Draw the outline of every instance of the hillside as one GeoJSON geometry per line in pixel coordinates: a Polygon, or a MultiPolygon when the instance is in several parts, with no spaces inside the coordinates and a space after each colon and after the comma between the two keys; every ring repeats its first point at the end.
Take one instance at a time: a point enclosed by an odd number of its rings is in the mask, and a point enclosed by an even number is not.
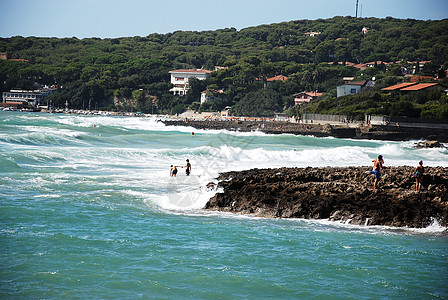
{"type": "MultiPolygon", "coordinates": [[[[158,96],[156,111],[178,113],[189,107],[204,110],[211,109],[215,110],[231,105],[237,114],[247,114],[246,103],[251,103],[255,97],[265,99],[257,111],[249,111],[256,115],[270,115],[274,112],[288,110],[294,114],[292,95],[298,92],[316,90],[324,93],[323,100],[335,97],[336,86],[342,83],[342,77],[351,76],[361,80],[376,77],[376,87],[382,87],[402,80],[401,67],[412,69],[417,61],[430,61],[421,69],[416,70],[419,74],[432,76],[443,73],[448,63],[448,19],[436,21],[341,17],[335,17],[330,19],[302,20],[246,28],[238,31],[232,27],[215,31],[189,32],[178,31],[166,34],[151,34],[145,37],[127,37],[110,39],[90,38],[85,39],[63,38],[16,37],[0,39],[0,52],[8,53],[10,59],[21,60],[0,60],[0,88],[2,92],[13,88],[30,89],[35,83],[62,86],[61,91],[51,96],[52,104],[62,107],[68,98],[71,108],[86,108],[89,102],[93,107],[113,109],[151,111],[153,102],[146,95],[158,96]],[[213,70],[215,66],[225,67],[205,81],[191,81],[191,92],[183,98],[175,97],[168,92],[171,87],[168,70],[182,68],[203,68],[213,70]],[[200,106],[199,99],[200,92],[207,90],[224,90],[223,100],[200,106]],[[330,62],[342,62],[365,63],[370,61],[403,62],[386,68],[383,64],[364,70],[351,66],[330,62]],[[274,82],[265,89],[262,80],[279,74],[287,75],[288,81],[274,82]],[[362,32],[363,28],[368,28],[367,32],[362,32]]],[[[445,98],[435,97],[436,115],[448,105],[445,98]]],[[[421,112],[425,103],[419,103],[411,99],[421,112]]],[[[309,107],[314,111],[324,111],[325,107],[309,107]]]]}

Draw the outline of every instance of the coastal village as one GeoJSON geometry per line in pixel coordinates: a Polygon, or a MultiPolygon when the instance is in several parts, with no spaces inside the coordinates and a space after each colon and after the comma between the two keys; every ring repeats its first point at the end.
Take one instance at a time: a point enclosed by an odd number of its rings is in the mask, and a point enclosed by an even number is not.
{"type": "Polygon", "coordinates": [[[132,0],[121,3],[110,1],[3,1],[0,12],[0,153],[1,299],[448,299],[448,5],[443,1],[280,1],[270,2],[238,1],[150,1],[132,0]]]}
{"type": "MultiPolygon", "coordinates": [[[[192,68],[192,64],[183,64],[186,68],[170,69],[161,75],[164,81],[153,82],[167,89],[169,95],[145,88],[125,88],[117,89],[106,97],[113,102],[110,110],[100,106],[97,99],[90,97],[87,102],[83,97],[82,107],[73,104],[72,98],[56,97],[70,91],[55,80],[54,84],[41,85],[38,78],[32,77],[35,89],[11,89],[3,92],[0,107],[4,110],[37,111],[51,113],[112,116],[153,117],[169,126],[187,126],[197,129],[223,129],[246,132],[257,131],[273,134],[290,134],[323,137],[401,141],[416,140],[415,147],[424,148],[445,147],[444,143],[448,143],[448,120],[442,119],[403,116],[399,114],[380,114],[376,113],[394,105],[391,101],[406,103],[408,107],[400,108],[402,112],[413,109],[408,99],[425,103],[430,96],[441,103],[448,94],[446,65],[429,60],[410,60],[404,59],[392,61],[378,60],[363,62],[337,59],[336,50],[330,50],[328,56],[322,59],[319,65],[311,63],[296,63],[295,68],[307,68],[312,72],[304,73],[301,80],[296,79],[299,73],[275,71],[272,65],[267,64],[269,71],[261,71],[261,60],[253,55],[243,59],[241,65],[247,67],[246,75],[241,79],[245,86],[254,86],[259,90],[238,96],[239,102],[229,101],[229,93],[236,84],[236,78],[226,77],[240,70],[231,64],[211,67],[192,68]],[[371,106],[353,113],[341,114],[325,114],[316,109],[345,99],[355,106],[357,97],[365,97],[371,106]],[[273,107],[262,113],[252,113],[262,104],[256,101],[266,96],[271,101],[270,97],[282,98],[284,106],[273,107]],[[325,89],[315,83],[325,68],[344,71],[336,74],[355,74],[351,76],[330,76],[325,89]],[[293,85],[304,86],[308,89],[290,89],[287,93],[272,95],[273,90],[285,88],[294,81],[293,85]],[[161,109],[163,98],[168,98],[172,102],[171,109],[161,109]],[[245,110],[237,107],[248,98],[245,110]],[[425,75],[422,70],[428,74],[428,65],[432,76],[425,75]],[[379,100],[382,106],[378,107],[379,100]]],[[[301,36],[307,42],[314,42],[327,34],[320,30],[304,32],[301,36]]],[[[33,65],[31,60],[20,58],[10,58],[10,53],[0,53],[0,61],[33,65]]],[[[363,26],[356,29],[357,38],[367,39],[379,29],[363,26]]],[[[336,45],[342,45],[351,41],[349,37],[336,37],[330,42],[336,45]]],[[[125,82],[138,74],[129,74],[117,81],[125,82]]],[[[266,213],[273,216],[286,214],[278,211],[266,213]]],[[[98,80],[96,76],[89,84],[94,86],[98,80]]],[[[289,217],[296,216],[297,212],[288,212],[289,217]]],[[[358,222],[369,223],[362,217],[358,222]]],[[[282,51],[286,46],[279,46],[277,50],[282,51]]],[[[121,41],[115,40],[113,44],[118,45],[121,41]]],[[[149,71],[144,68],[139,72],[149,71]]]]}
{"type": "MultiPolygon", "coordinates": [[[[216,112],[197,112],[192,110],[176,115],[159,115],[159,117],[174,120],[185,120],[196,121],[228,121],[283,122],[299,124],[336,125],[347,127],[368,127],[373,125],[392,127],[427,128],[439,130],[448,130],[448,122],[435,123],[431,120],[399,118],[365,115],[364,120],[351,120],[349,116],[341,115],[328,115],[304,113],[299,116],[289,116],[285,113],[277,113],[271,117],[232,116],[231,107],[227,106],[224,110],[216,112]]],[[[54,85],[50,87],[46,86],[35,90],[12,90],[8,92],[3,92],[1,107],[5,110],[34,110],[55,113],[71,113],[88,115],[125,116],[134,116],[143,117],[152,115],[139,112],[113,112],[94,109],[70,109],[67,100],[65,108],[56,108],[49,102],[45,101],[45,97],[57,91],[57,87],[54,85]]],[[[436,90],[448,93],[448,89],[436,82],[430,83],[421,83],[421,79],[428,80],[421,76],[413,75],[415,68],[411,70],[402,67],[405,82],[389,86],[381,89],[382,93],[388,93],[392,95],[400,95],[425,91],[436,90]]],[[[206,80],[213,71],[201,69],[180,69],[170,71],[172,87],[170,91],[175,95],[181,97],[187,94],[190,88],[189,83],[190,79],[206,80]]],[[[354,82],[354,77],[343,77],[344,84],[337,87],[337,97],[356,94],[366,89],[374,87],[375,81],[368,81],[354,82]]],[[[295,106],[300,107],[305,103],[316,101],[324,93],[316,91],[303,91],[293,95],[295,106]]],[[[211,100],[222,101],[223,90],[206,90],[201,93],[200,100],[201,105],[211,100]]],[[[346,61],[346,64],[362,70],[382,64],[386,66],[393,64],[377,61],[364,64],[353,64],[346,61]]],[[[274,81],[287,81],[288,77],[280,75],[264,79],[265,88],[274,81]]],[[[421,69],[427,61],[418,62],[421,69]]],[[[156,106],[157,100],[154,96],[153,101],[156,106]]],[[[406,62],[411,65],[417,62],[406,62]]],[[[2,57],[8,57],[3,52],[2,57]]],[[[216,67],[215,71],[223,68],[216,67]]]]}

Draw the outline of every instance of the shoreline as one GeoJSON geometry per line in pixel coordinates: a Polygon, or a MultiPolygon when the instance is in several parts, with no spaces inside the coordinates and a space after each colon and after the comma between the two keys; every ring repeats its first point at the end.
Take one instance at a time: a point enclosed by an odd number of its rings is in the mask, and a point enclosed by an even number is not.
{"type": "Polygon", "coordinates": [[[412,127],[400,127],[387,125],[354,126],[346,125],[316,124],[310,123],[306,124],[277,121],[262,122],[258,121],[248,121],[196,120],[191,120],[187,119],[181,120],[170,120],[161,120],[166,126],[190,126],[197,129],[211,129],[216,130],[225,129],[231,131],[239,131],[243,132],[260,131],[269,134],[282,134],[309,135],[317,137],[328,137],[375,140],[403,141],[416,140],[427,140],[438,141],[442,143],[448,143],[448,130],[444,129],[412,127]]]}
{"type": "Polygon", "coordinates": [[[284,134],[305,135],[319,137],[328,137],[357,139],[376,140],[399,141],[420,140],[433,141],[437,141],[441,143],[448,143],[448,129],[413,127],[402,127],[390,125],[377,125],[361,126],[357,124],[341,124],[295,123],[266,119],[264,122],[262,118],[258,120],[245,120],[242,118],[235,120],[190,119],[182,117],[170,115],[156,115],[133,112],[115,112],[103,111],[71,110],[67,111],[61,110],[55,111],[41,111],[41,113],[55,113],[85,115],[117,116],[146,118],[151,116],[168,126],[189,126],[196,129],[213,130],[224,130],[245,132],[258,131],[268,134],[284,134]]]}
{"type": "Polygon", "coordinates": [[[387,168],[380,183],[380,190],[372,191],[373,176],[365,173],[372,167],[277,168],[273,169],[254,169],[236,172],[227,172],[220,174],[218,184],[209,183],[208,188],[220,188],[224,192],[215,194],[206,204],[205,209],[260,217],[281,218],[325,219],[355,225],[377,225],[399,227],[422,228],[430,226],[435,220],[443,227],[448,227],[448,167],[429,167],[424,177],[423,184],[424,189],[420,192],[414,192],[415,181],[412,175],[413,167],[402,166],[387,168]]]}

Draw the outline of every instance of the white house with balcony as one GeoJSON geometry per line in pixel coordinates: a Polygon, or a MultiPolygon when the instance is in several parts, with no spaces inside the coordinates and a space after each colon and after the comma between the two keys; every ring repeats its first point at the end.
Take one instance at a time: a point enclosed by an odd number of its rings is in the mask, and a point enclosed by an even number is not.
{"type": "Polygon", "coordinates": [[[174,70],[169,72],[171,75],[171,82],[174,86],[170,91],[175,95],[184,96],[189,89],[189,78],[195,78],[201,80],[205,80],[209,75],[212,71],[201,69],[180,69],[178,70],[174,70]]]}
{"type": "Polygon", "coordinates": [[[49,87],[45,86],[46,87],[36,90],[11,90],[8,92],[3,92],[2,97],[4,103],[13,103],[25,105],[29,105],[35,107],[41,104],[45,96],[46,96],[57,90],[57,89],[53,87],[49,87]]]}

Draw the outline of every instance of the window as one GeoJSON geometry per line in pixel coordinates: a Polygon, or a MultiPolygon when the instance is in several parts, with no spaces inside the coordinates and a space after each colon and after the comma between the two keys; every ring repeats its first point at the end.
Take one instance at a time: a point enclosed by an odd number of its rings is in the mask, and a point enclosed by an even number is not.
{"type": "Polygon", "coordinates": [[[180,77],[175,77],[175,80],[178,81],[184,80],[184,78],[180,77]]]}
{"type": "Polygon", "coordinates": [[[351,89],[350,93],[351,92],[353,94],[357,92],[357,90],[355,89],[351,89]]]}

